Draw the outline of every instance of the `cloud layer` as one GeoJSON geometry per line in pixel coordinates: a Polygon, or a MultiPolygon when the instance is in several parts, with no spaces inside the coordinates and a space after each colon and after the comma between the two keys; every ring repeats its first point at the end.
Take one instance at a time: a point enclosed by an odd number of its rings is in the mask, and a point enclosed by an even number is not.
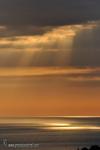
{"type": "MultiPolygon", "coordinates": [[[[91,22],[86,24],[74,25],[68,25],[56,27],[48,28],[45,29],[49,31],[42,34],[37,34],[33,36],[32,35],[26,36],[20,36],[16,35],[12,36],[2,36],[0,39],[0,67],[8,67],[21,66],[19,67],[26,66],[39,66],[43,67],[48,66],[60,66],[65,67],[63,66],[93,67],[99,67],[100,65],[100,42],[99,38],[100,32],[100,22],[98,21],[96,22],[91,22]]],[[[7,30],[1,26],[1,30],[7,30]]]]}
{"type": "Polygon", "coordinates": [[[7,27],[12,34],[16,33],[17,35],[19,34],[20,35],[27,34],[25,35],[40,33],[38,34],[43,33],[44,30],[41,27],[53,26],[57,26],[73,24],[77,24],[84,23],[89,21],[98,20],[100,19],[100,10],[99,5],[100,7],[100,1],[98,0],[74,0],[76,1],[70,0],[51,0],[53,1],[47,0],[13,0],[15,1],[11,0],[7,1],[8,0],[0,0],[0,25],[7,27]],[[37,25],[39,27],[41,28],[39,29],[37,29],[37,25]]]}
{"type": "Polygon", "coordinates": [[[90,28],[84,28],[77,34],[76,35],[73,41],[72,59],[71,65],[84,67],[86,66],[95,67],[100,66],[100,22],[98,23],[97,24],[97,25],[89,29],[90,28]]]}
{"type": "Polygon", "coordinates": [[[75,0],[76,1],[70,0],[52,0],[54,1],[46,0],[23,0],[14,0],[16,1],[10,0],[8,1],[4,0],[0,0],[0,20],[1,24],[16,25],[30,25],[28,24],[35,25],[54,25],[69,24],[73,23],[73,24],[90,20],[100,19],[100,8],[99,10],[100,1],[98,0],[75,0]]]}
{"type": "Polygon", "coordinates": [[[0,0],[0,67],[31,66],[60,66],[65,67],[63,66],[94,67],[100,67],[100,42],[99,38],[100,32],[100,21],[96,21],[100,19],[100,10],[99,8],[100,4],[100,0],[74,0],[76,1],[70,0],[52,0],[54,1],[46,0],[10,0],[8,1],[4,0],[0,0]]]}

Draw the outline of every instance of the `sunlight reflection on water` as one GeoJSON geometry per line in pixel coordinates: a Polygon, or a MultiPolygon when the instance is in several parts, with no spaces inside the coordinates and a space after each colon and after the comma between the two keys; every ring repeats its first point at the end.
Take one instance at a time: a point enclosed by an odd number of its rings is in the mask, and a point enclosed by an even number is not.
{"type": "Polygon", "coordinates": [[[37,149],[50,150],[60,150],[75,149],[75,147],[87,146],[91,146],[93,144],[99,144],[100,142],[100,118],[98,117],[90,117],[92,118],[84,117],[35,117],[33,118],[1,118],[0,121],[0,141],[5,138],[7,138],[8,142],[18,144],[30,144],[32,143],[39,144],[39,148],[37,149]]]}

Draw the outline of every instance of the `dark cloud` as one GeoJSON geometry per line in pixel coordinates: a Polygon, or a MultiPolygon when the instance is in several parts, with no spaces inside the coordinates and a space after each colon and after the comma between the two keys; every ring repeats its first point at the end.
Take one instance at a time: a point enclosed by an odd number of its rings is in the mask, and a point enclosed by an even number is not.
{"type": "MultiPolygon", "coordinates": [[[[13,48],[14,50],[17,49],[21,50],[25,48],[26,46],[24,42],[21,46],[21,44],[15,44],[14,46],[14,41],[18,41],[17,40],[14,36],[29,35],[41,35],[57,27],[53,27],[55,26],[68,25],[81,24],[89,21],[93,21],[100,20],[100,0],[0,0],[0,38],[2,39],[6,37],[8,37],[8,41],[10,39],[11,42],[6,41],[0,43],[0,49],[2,50],[13,48]]],[[[77,33],[74,39],[73,48],[71,58],[71,66],[100,66],[100,42],[99,38],[100,34],[100,24],[97,26],[92,30],[87,29],[83,29],[81,32],[77,33]]],[[[68,42],[65,39],[65,43],[58,44],[60,42],[55,39],[52,45],[50,38],[52,39],[51,35],[49,38],[49,43],[43,45],[42,42],[38,43],[37,48],[41,48],[42,48],[42,52],[34,52],[34,54],[31,58],[29,63],[28,64],[30,66],[69,66],[67,58],[68,60],[67,50],[66,46],[61,47],[68,42]],[[52,51],[56,49],[57,51],[52,51]],[[61,50],[64,49],[65,51],[61,50]]],[[[21,64],[18,62],[20,62],[24,55],[30,58],[26,52],[11,52],[8,50],[8,52],[0,53],[0,66],[15,66],[21,64]]],[[[36,48],[34,42],[33,45],[33,49],[35,49],[36,48]]],[[[27,63],[26,64],[23,65],[27,65],[27,63]]]]}
{"type": "MultiPolygon", "coordinates": [[[[21,34],[28,34],[28,33],[32,34],[31,29],[28,27],[37,26],[58,26],[68,24],[78,24],[84,22],[90,21],[92,20],[96,20],[100,19],[100,0],[7,0],[0,0],[0,25],[10,26],[13,32],[15,31],[13,30],[17,31],[16,34],[20,33],[21,34]]],[[[36,32],[38,30],[36,28],[36,31],[34,30],[33,32],[36,32]]],[[[40,31],[40,33],[42,32],[44,31],[40,31]]]]}
{"type": "Polygon", "coordinates": [[[96,67],[100,67],[100,23],[98,23],[98,25],[92,29],[88,30],[90,29],[84,29],[80,32],[77,34],[76,34],[73,44],[72,56],[72,60],[71,65],[77,66],[81,66],[85,67],[83,66],[96,67]]]}
{"type": "Polygon", "coordinates": [[[38,26],[40,27],[28,25],[13,26],[9,25],[11,26],[2,26],[0,34],[0,37],[10,37],[21,36],[25,36],[23,35],[28,36],[35,35],[33,36],[38,35],[42,35],[47,32],[51,31],[53,28],[54,27],[46,26],[47,27],[43,26],[45,27],[38,26]]]}

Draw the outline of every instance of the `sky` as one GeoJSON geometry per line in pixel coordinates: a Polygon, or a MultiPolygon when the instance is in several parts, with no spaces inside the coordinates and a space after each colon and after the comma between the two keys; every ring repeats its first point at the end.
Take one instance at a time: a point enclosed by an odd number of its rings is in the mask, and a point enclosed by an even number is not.
{"type": "Polygon", "coordinates": [[[0,0],[0,116],[63,116],[76,116],[74,115],[83,116],[96,116],[94,115],[100,116],[100,46],[100,0],[30,0],[0,0]]]}

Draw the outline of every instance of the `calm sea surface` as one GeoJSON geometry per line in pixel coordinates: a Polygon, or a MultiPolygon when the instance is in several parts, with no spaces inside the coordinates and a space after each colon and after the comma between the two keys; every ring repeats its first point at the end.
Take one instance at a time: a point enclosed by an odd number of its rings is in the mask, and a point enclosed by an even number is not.
{"type": "Polygon", "coordinates": [[[96,144],[100,145],[100,118],[98,117],[81,117],[36,117],[32,118],[0,118],[0,149],[13,149],[28,150],[32,149],[45,150],[65,150],[69,149],[70,150],[74,150],[83,146],[90,146],[96,144]]]}

